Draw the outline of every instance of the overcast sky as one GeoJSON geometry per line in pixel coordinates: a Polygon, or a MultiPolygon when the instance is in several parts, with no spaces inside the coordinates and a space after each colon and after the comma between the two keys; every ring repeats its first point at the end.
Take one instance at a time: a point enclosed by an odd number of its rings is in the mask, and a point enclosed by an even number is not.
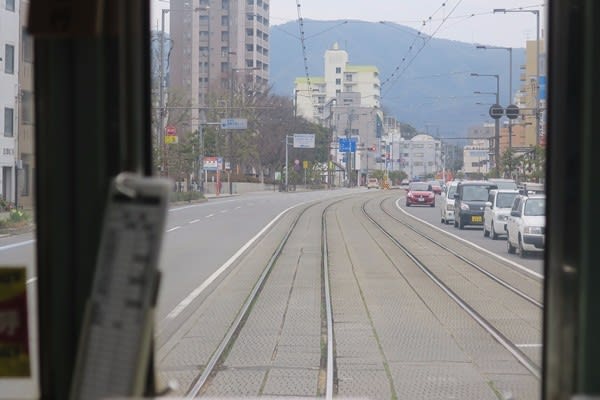
{"type": "MultiPolygon", "coordinates": [[[[525,41],[535,39],[536,19],[534,14],[528,12],[503,14],[493,14],[493,8],[540,10],[540,27],[542,38],[544,30],[544,0],[300,0],[302,17],[306,19],[326,20],[353,19],[378,22],[387,21],[409,26],[430,35],[436,31],[435,37],[457,40],[469,43],[479,43],[499,46],[524,47],[525,41]],[[422,21],[428,21],[424,26],[422,21]]],[[[298,19],[296,0],[270,0],[270,25],[277,25],[298,19]]],[[[152,27],[157,29],[160,19],[160,9],[169,7],[168,1],[153,0],[153,17],[152,27]]]]}
{"type": "MultiPolygon", "coordinates": [[[[542,0],[408,0],[300,0],[302,18],[324,20],[333,19],[356,19],[370,21],[388,21],[409,26],[431,35],[451,12],[449,17],[434,36],[472,43],[481,43],[501,46],[522,47],[527,39],[535,40],[536,18],[532,13],[493,14],[493,8],[540,10],[540,29],[543,35],[545,9],[542,0]],[[423,26],[423,21],[432,16],[432,20],[423,26]]],[[[270,13],[271,25],[276,25],[292,20],[298,20],[296,0],[270,0],[270,13]]]]}

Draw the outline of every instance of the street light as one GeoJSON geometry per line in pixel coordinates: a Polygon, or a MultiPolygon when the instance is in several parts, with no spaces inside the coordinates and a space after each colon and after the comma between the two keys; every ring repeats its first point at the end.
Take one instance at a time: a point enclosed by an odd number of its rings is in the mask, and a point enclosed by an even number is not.
{"type": "MultiPolygon", "coordinates": [[[[499,167],[500,153],[499,149],[500,141],[499,118],[495,118],[495,162],[496,168],[499,174],[499,167]]],[[[470,76],[475,77],[492,77],[496,79],[496,104],[499,104],[499,83],[500,79],[498,74],[487,74],[471,73],[470,76]]],[[[479,92],[478,94],[488,94],[490,93],[479,92]]]]}
{"type": "Polygon", "coordinates": [[[537,86],[535,103],[536,105],[536,145],[539,145],[540,125],[540,118],[539,95],[539,91],[540,83],[539,85],[540,71],[540,10],[529,10],[521,9],[517,10],[509,9],[494,9],[492,13],[530,13],[535,14],[536,18],[536,86],[537,86]]]}
{"type": "MultiPolygon", "coordinates": [[[[478,49],[501,50],[507,50],[509,53],[509,80],[508,105],[512,104],[512,53],[513,47],[492,46],[478,45],[475,47],[478,49]]],[[[508,133],[509,138],[508,141],[508,148],[510,153],[512,146],[512,119],[509,118],[508,133]]],[[[511,163],[513,162],[509,161],[509,174],[512,167],[511,163]]]]}

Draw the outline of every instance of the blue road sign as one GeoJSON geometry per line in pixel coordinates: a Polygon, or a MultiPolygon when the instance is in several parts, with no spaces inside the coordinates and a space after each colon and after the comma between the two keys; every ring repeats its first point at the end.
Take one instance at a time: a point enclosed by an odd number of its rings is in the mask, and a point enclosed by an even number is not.
{"type": "Polygon", "coordinates": [[[356,152],[356,140],[352,138],[351,139],[345,138],[339,138],[339,152],[356,152]]]}

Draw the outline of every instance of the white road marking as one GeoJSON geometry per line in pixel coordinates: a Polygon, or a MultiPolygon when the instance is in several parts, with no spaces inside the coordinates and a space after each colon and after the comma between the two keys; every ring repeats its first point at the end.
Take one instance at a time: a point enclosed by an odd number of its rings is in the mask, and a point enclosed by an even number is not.
{"type": "Polygon", "coordinates": [[[241,206],[237,206],[237,207],[234,208],[236,209],[241,209],[242,207],[241,206]]]}
{"type": "Polygon", "coordinates": [[[520,348],[530,348],[543,347],[543,345],[541,344],[516,344],[515,346],[519,347],[520,348]]]}
{"type": "Polygon", "coordinates": [[[169,229],[166,231],[167,233],[177,230],[181,228],[181,226],[177,226],[175,227],[174,227],[170,229],[169,229]]]}
{"type": "Polygon", "coordinates": [[[36,241],[34,240],[26,240],[28,241],[20,242],[3,246],[0,247],[0,251],[8,250],[10,249],[28,245],[33,243],[36,241]]]}
{"type": "Polygon", "coordinates": [[[37,281],[37,277],[33,277],[29,279],[26,282],[27,286],[28,285],[36,281],[37,281]]]}
{"type": "Polygon", "coordinates": [[[227,210],[221,210],[220,213],[223,213],[221,214],[226,213],[229,211],[227,210]]]}
{"type": "Polygon", "coordinates": [[[210,214],[205,217],[206,218],[210,218],[214,216],[214,214],[210,214]]]}
{"type": "Polygon", "coordinates": [[[409,213],[400,206],[400,198],[395,203],[396,207],[402,212],[406,215],[429,226],[454,238],[476,248],[477,249],[495,257],[513,266],[518,269],[531,275],[537,278],[544,279],[543,275],[529,269],[520,264],[519,264],[497,254],[458,236],[444,230],[428,222],[409,213]]]}
{"type": "Polygon", "coordinates": [[[174,319],[189,305],[213,282],[235,262],[254,242],[288,211],[305,203],[301,203],[288,208],[281,212],[244,245],[220,267],[200,285],[190,293],[167,315],[165,319],[174,319]]]}
{"type": "MultiPolygon", "coordinates": [[[[171,212],[183,210],[191,208],[199,207],[204,206],[210,203],[211,202],[201,202],[203,203],[194,204],[180,207],[169,209],[168,212],[171,212]]],[[[219,203],[223,203],[236,201],[238,200],[220,200],[219,203]]]]}
{"type": "Polygon", "coordinates": [[[196,219],[188,222],[190,224],[194,224],[200,221],[200,219],[196,219]]]}

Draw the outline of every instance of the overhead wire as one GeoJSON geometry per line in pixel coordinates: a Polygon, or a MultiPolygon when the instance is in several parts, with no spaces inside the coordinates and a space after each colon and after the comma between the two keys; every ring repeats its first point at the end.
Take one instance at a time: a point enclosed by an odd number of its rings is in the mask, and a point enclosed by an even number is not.
{"type": "MultiPolygon", "coordinates": [[[[451,11],[447,14],[434,31],[431,35],[427,37],[421,47],[417,51],[417,52],[408,62],[400,72],[396,74],[400,69],[407,56],[403,57],[401,64],[398,65],[394,71],[394,73],[381,84],[382,88],[384,85],[391,84],[388,86],[386,86],[385,91],[382,95],[382,97],[387,93],[399,78],[408,68],[412,64],[416,58],[441,28],[448,19],[454,12],[462,2],[464,0],[459,0],[454,6],[451,11]]],[[[410,46],[408,54],[412,50],[412,46],[410,46]]],[[[446,2],[442,3],[445,7],[446,2]]]]}

